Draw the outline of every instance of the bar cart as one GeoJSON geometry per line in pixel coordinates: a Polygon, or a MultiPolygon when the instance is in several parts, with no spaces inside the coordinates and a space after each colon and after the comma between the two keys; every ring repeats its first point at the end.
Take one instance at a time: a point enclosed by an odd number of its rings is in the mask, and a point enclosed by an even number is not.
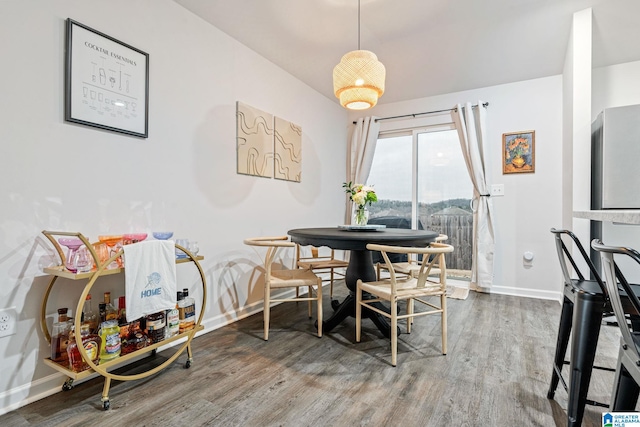
{"type": "MultiPolygon", "coordinates": [[[[64,374],[68,377],[62,387],[63,391],[70,390],[73,386],[74,381],[84,379],[96,373],[103,376],[105,380],[101,399],[104,411],[110,409],[109,391],[112,380],[125,381],[142,379],[154,374],[166,368],[178,358],[186,349],[187,353],[187,359],[184,365],[185,369],[189,369],[193,361],[191,343],[196,333],[204,328],[201,324],[205,309],[206,299],[206,280],[199,262],[204,257],[193,255],[186,247],[176,244],[176,249],[183,251],[187,257],[175,260],[177,264],[193,263],[197,269],[202,283],[202,306],[194,328],[159,342],[148,345],[143,348],[121,356],[113,360],[98,364],[93,363],[82,345],[77,346],[82,357],[90,369],[78,372],[53,361],[49,358],[44,359],[45,364],[64,374]],[[174,354],[161,364],[144,372],[130,375],[121,375],[109,372],[115,368],[137,360],[146,354],[154,356],[158,348],[179,340],[184,342],[177,343],[174,354]]],[[[82,343],[81,331],[82,315],[84,302],[92,287],[101,276],[124,274],[124,267],[114,268],[106,268],[122,257],[124,252],[121,248],[106,261],[100,262],[100,258],[92,245],[85,236],[78,232],[50,231],[43,231],[44,236],[50,241],[61,259],[61,265],[45,268],[43,272],[51,276],[48,286],[44,295],[41,310],[41,326],[45,337],[50,343],[51,339],[46,320],[47,304],[50,294],[58,278],[63,278],[75,281],[86,281],[76,309],[74,313],[74,333],[76,342],[82,343]],[[73,237],[81,240],[90,253],[95,265],[94,270],[84,273],[72,272],[65,268],[67,257],[59,243],[54,236],[73,237]]]]}

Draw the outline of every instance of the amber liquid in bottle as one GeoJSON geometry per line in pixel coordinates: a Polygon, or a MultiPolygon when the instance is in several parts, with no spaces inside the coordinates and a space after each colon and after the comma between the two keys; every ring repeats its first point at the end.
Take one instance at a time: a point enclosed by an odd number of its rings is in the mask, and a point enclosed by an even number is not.
{"type": "Polygon", "coordinates": [[[64,365],[68,365],[68,360],[67,349],[72,322],[68,320],[67,313],[67,308],[58,309],[58,321],[54,323],[51,338],[51,360],[64,365]]]}
{"type": "Polygon", "coordinates": [[[110,320],[117,319],[118,317],[118,312],[115,307],[111,304],[111,296],[110,292],[105,292],[104,295],[104,300],[106,312],[105,315],[105,320],[110,320]]]}
{"type": "Polygon", "coordinates": [[[83,324],[88,324],[90,332],[95,333],[97,332],[98,328],[99,321],[98,316],[92,309],[91,304],[91,294],[88,294],[85,301],[84,305],[83,314],[83,324]]]}
{"type": "MultiPolygon", "coordinates": [[[[91,332],[88,324],[82,324],[81,329],[82,345],[87,353],[88,359],[97,365],[99,362],[101,343],[100,337],[96,334],[91,332]]],[[[90,367],[81,354],[76,341],[73,338],[69,343],[67,350],[69,361],[70,369],[76,372],[80,372],[89,369],[90,367]]]]}
{"type": "Polygon", "coordinates": [[[151,339],[152,343],[157,343],[163,341],[165,338],[165,326],[166,328],[165,312],[161,311],[147,316],[146,319],[147,336],[151,339]]]}

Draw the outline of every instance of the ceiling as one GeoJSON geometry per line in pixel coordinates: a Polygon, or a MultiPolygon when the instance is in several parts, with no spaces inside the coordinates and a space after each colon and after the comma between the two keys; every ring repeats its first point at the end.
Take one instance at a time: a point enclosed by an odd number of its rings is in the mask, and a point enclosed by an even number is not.
{"type": "MultiPolygon", "coordinates": [[[[640,60],[640,26],[636,23],[640,12],[639,0],[361,0],[360,27],[360,48],[374,52],[385,66],[387,74],[385,93],[378,103],[388,103],[561,74],[563,70],[573,13],[591,7],[593,11],[593,66],[597,67],[640,60]]],[[[173,0],[269,60],[337,103],[332,87],[332,70],[346,52],[358,49],[358,0],[173,0]]]]}

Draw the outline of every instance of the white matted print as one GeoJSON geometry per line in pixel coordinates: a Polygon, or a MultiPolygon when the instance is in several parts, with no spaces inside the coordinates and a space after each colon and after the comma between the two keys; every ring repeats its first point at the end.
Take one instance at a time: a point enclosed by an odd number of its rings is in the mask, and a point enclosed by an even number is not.
{"type": "Polygon", "coordinates": [[[275,117],[275,128],[274,169],[274,178],[296,182],[301,182],[301,164],[302,158],[301,154],[302,142],[302,131],[301,127],[278,117],[275,117]]]}
{"type": "Polygon", "coordinates": [[[249,106],[238,101],[236,113],[237,123],[237,173],[270,178],[273,177],[273,140],[274,136],[273,127],[273,116],[270,114],[249,106]]]}
{"type": "Polygon", "coordinates": [[[67,45],[65,71],[65,120],[71,122],[144,138],[148,136],[149,55],[144,52],[73,20],[67,18],[67,45]]]}

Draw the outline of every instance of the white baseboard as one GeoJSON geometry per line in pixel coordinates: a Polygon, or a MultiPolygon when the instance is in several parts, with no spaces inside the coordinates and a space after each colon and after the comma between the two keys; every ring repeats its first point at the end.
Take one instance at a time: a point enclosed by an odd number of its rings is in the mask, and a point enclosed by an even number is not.
{"type": "Polygon", "coordinates": [[[561,303],[563,295],[561,291],[543,291],[535,289],[526,289],[513,287],[497,286],[493,286],[487,290],[483,288],[483,291],[488,291],[488,293],[522,297],[557,301],[561,303]]]}

